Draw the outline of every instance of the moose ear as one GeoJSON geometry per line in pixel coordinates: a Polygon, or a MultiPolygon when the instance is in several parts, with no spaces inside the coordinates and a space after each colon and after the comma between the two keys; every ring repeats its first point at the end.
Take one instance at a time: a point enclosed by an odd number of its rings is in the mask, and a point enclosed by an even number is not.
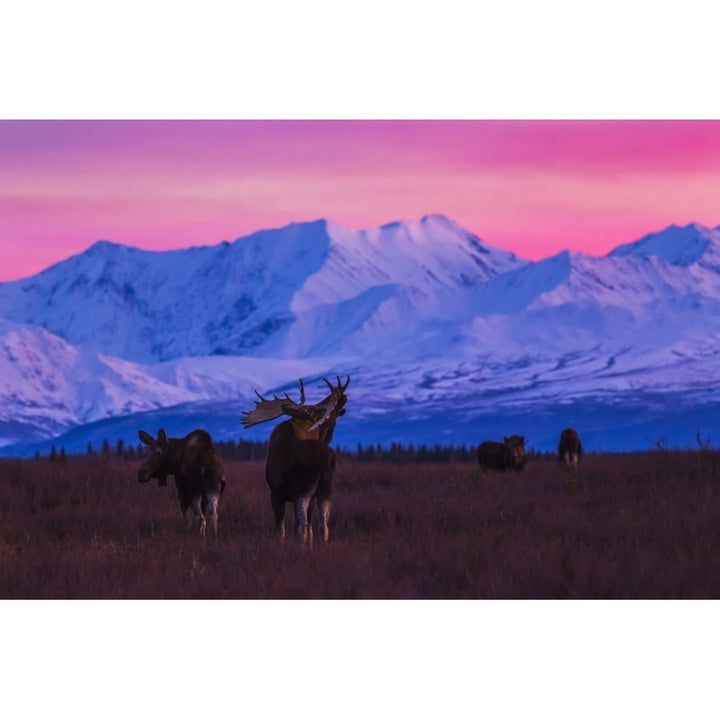
{"type": "Polygon", "coordinates": [[[167,437],[165,433],[164,429],[160,428],[158,432],[158,438],[161,442],[166,443],[167,441],[167,437]]]}
{"type": "Polygon", "coordinates": [[[139,439],[146,445],[151,445],[154,443],[154,439],[144,430],[140,430],[138,433],[139,439]]]}

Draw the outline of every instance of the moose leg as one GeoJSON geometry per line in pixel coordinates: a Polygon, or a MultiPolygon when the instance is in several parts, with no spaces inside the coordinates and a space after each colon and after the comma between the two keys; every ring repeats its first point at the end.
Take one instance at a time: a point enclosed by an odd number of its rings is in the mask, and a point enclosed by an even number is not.
{"type": "Polygon", "coordinates": [[[185,485],[183,481],[180,477],[176,476],[175,481],[179,505],[184,519],[186,518],[186,514],[190,504],[185,487],[185,485]]]}
{"type": "Polygon", "coordinates": [[[312,541],[312,528],[308,523],[308,515],[310,508],[311,498],[300,498],[293,503],[296,526],[296,535],[304,541],[308,539],[312,541]]]}
{"type": "Polygon", "coordinates": [[[329,540],[329,518],[331,506],[331,502],[330,498],[318,498],[318,508],[323,541],[328,542],[329,540]]]}
{"type": "Polygon", "coordinates": [[[275,519],[276,527],[276,531],[283,539],[285,536],[285,522],[284,518],[285,514],[285,499],[281,494],[271,490],[271,503],[275,519]]]}
{"type": "Polygon", "coordinates": [[[188,516],[187,512],[191,505],[189,498],[183,494],[184,495],[179,496],[179,501],[183,519],[186,529],[189,533],[192,529],[193,523],[193,518],[188,516]]]}
{"type": "Polygon", "coordinates": [[[206,523],[205,517],[203,515],[201,505],[201,496],[196,496],[191,499],[190,504],[194,514],[193,523],[199,530],[200,535],[204,538],[205,537],[206,523]]]}
{"type": "Polygon", "coordinates": [[[317,506],[316,498],[313,496],[310,500],[308,505],[306,517],[307,525],[307,533],[308,539],[312,542],[314,533],[313,530],[313,518],[316,506],[317,506]]]}
{"type": "Polygon", "coordinates": [[[219,496],[214,494],[209,494],[206,499],[206,505],[207,509],[204,515],[209,518],[210,525],[213,532],[214,539],[217,539],[218,531],[218,512],[219,496]]]}

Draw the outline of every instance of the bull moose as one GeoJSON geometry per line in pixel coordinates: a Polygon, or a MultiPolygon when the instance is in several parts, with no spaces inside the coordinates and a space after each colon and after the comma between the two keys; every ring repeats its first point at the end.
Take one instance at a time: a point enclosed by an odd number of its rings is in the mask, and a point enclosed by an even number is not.
{"type": "Polygon", "coordinates": [[[164,430],[159,429],[157,439],[141,429],[138,433],[139,438],[149,449],[138,471],[138,482],[145,483],[156,477],[160,485],[166,485],[168,475],[174,475],[181,510],[184,517],[188,508],[192,508],[194,516],[194,524],[199,527],[200,534],[204,537],[208,518],[215,538],[217,538],[219,498],[223,491],[226,483],[223,462],[208,433],[201,429],[194,430],[183,438],[168,438],[164,430]]]}
{"type": "Polygon", "coordinates": [[[345,414],[346,392],[350,379],[348,375],[344,385],[338,376],[336,386],[323,378],[331,393],[316,405],[306,405],[303,380],[299,380],[300,402],[296,403],[286,393],[284,397],[263,398],[256,390],[255,408],[243,414],[242,423],[245,428],[286,415],[290,418],[275,426],[270,437],[266,467],[266,481],[270,489],[270,497],[277,531],[281,537],[285,537],[285,503],[293,503],[296,533],[304,542],[313,538],[312,522],[314,510],[317,505],[323,539],[329,541],[329,520],[331,505],[332,484],[336,465],[336,453],[328,446],[332,440],[337,418],[345,414]]]}
{"type": "Polygon", "coordinates": [[[502,443],[493,441],[485,441],[480,444],[477,450],[477,458],[482,471],[491,470],[504,471],[510,469],[520,472],[524,470],[526,459],[524,436],[514,435],[504,438],[502,443]]]}

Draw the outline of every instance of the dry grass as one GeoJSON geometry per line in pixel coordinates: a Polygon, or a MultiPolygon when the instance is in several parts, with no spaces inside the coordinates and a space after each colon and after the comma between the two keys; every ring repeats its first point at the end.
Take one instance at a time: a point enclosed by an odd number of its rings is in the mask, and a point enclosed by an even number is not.
{"type": "MultiPolygon", "coordinates": [[[[535,459],[522,473],[480,475],[472,464],[404,465],[357,463],[340,458],[336,479],[330,543],[302,549],[291,535],[282,543],[272,533],[272,516],[262,462],[228,462],[228,486],[220,504],[220,539],[203,541],[186,531],[172,486],[138,485],[135,463],[77,459],[65,461],[3,461],[0,470],[0,598],[600,598],[720,598],[720,453],[706,452],[585,457],[575,489],[569,489],[561,468],[553,460],[535,459]]],[[[286,519],[292,530],[290,507],[286,519]]]]}

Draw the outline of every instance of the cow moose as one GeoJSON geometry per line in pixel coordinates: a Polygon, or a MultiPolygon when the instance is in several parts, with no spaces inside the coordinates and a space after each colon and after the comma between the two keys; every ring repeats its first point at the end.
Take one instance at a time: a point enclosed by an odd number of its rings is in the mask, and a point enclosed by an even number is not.
{"type": "Polygon", "coordinates": [[[197,429],[182,438],[168,438],[164,430],[159,429],[157,439],[141,429],[138,433],[140,440],[148,447],[148,451],[138,471],[138,482],[145,483],[157,477],[159,485],[166,485],[168,475],[174,475],[181,510],[184,517],[188,508],[192,508],[194,516],[193,522],[199,529],[200,535],[204,538],[208,518],[215,538],[217,538],[219,499],[226,485],[224,468],[221,456],[215,447],[209,434],[205,430],[197,429]]]}
{"type": "Polygon", "coordinates": [[[571,471],[577,471],[578,466],[582,453],[582,445],[576,430],[572,428],[566,428],[561,431],[558,447],[558,460],[564,463],[566,470],[571,471]]]}
{"type": "Polygon", "coordinates": [[[299,380],[300,402],[296,403],[287,394],[282,398],[265,399],[256,391],[255,409],[243,413],[242,423],[245,428],[286,415],[290,418],[275,426],[270,437],[266,467],[266,481],[270,489],[270,497],[277,531],[281,537],[285,537],[285,503],[291,503],[294,511],[296,535],[304,541],[313,541],[312,522],[314,511],[317,505],[323,540],[329,541],[329,520],[331,505],[332,484],[336,465],[336,453],[328,446],[332,440],[337,418],[345,414],[346,392],[350,379],[348,375],[344,385],[338,376],[336,386],[323,378],[331,393],[316,405],[306,405],[303,380],[299,380]]]}
{"type": "Polygon", "coordinates": [[[525,443],[525,436],[514,435],[504,438],[502,443],[493,441],[485,441],[480,444],[477,450],[477,458],[482,471],[492,470],[501,471],[512,469],[517,472],[523,471],[526,462],[525,443]]]}

